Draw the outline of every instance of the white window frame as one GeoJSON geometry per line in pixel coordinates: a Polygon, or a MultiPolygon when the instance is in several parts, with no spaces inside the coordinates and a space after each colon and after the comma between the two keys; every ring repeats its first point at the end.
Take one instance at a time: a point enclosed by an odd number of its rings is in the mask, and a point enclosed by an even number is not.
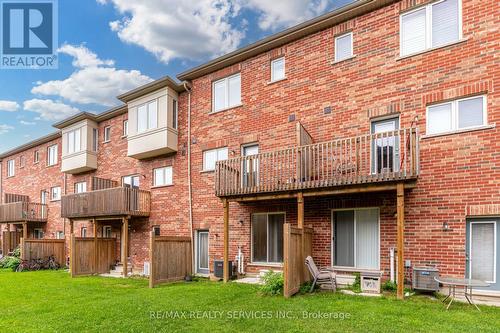
{"type": "Polygon", "coordinates": [[[52,145],[47,148],[47,166],[52,166],[57,165],[58,161],[58,145],[56,144],[57,145],[52,145]]]}
{"type": "Polygon", "coordinates": [[[354,38],[353,33],[354,32],[350,31],[337,36],[335,36],[335,43],[334,58],[334,62],[338,62],[352,58],[354,55],[353,42],[354,38]],[[352,36],[351,37],[351,44],[350,53],[347,57],[340,59],[337,58],[338,40],[348,35],[352,36]]]}
{"type": "MultiPolygon", "coordinates": [[[[283,223],[285,224],[287,220],[286,212],[282,211],[278,212],[273,212],[255,213],[251,214],[250,221],[250,234],[251,238],[250,249],[251,264],[268,265],[280,265],[284,262],[270,262],[269,259],[269,215],[283,215],[284,219],[283,223]],[[254,261],[253,254],[253,215],[266,215],[266,229],[267,235],[266,239],[267,251],[266,257],[267,261],[263,262],[259,261],[254,261]]],[[[284,257],[284,252],[283,255],[284,257]]]]}
{"type": "Polygon", "coordinates": [[[285,56],[281,56],[281,57],[274,59],[271,62],[271,82],[275,82],[280,81],[286,79],[286,61],[285,56]],[[283,76],[278,78],[275,77],[274,69],[274,65],[279,61],[283,61],[283,76]]]}
{"type": "Polygon", "coordinates": [[[103,238],[112,238],[112,227],[108,225],[109,226],[103,226],[102,231],[102,236],[103,238]],[[109,232],[109,237],[108,236],[108,230],[109,232]]]}
{"type": "Polygon", "coordinates": [[[51,201],[60,201],[61,199],[62,192],[61,191],[61,187],[59,186],[53,186],[55,187],[51,187],[50,191],[50,195],[51,201]],[[54,196],[54,194],[57,194],[57,196],[54,196]],[[57,190],[56,191],[56,192],[53,191],[57,190]]]}
{"type": "Polygon", "coordinates": [[[20,168],[24,168],[25,166],[25,159],[24,155],[21,155],[19,158],[19,164],[20,168]]]}
{"type": "Polygon", "coordinates": [[[99,130],[96,128],[92,128],[92,150],[93,152],[97,152],[98,150],[99,141],[98,143],[99,138],[99,130]]]}
{"type": "Polygon", "coordinates": [[[35,150],[34,153],[34,164],[40,163],[39,162],[39,150],[35,150]]]}
{"type": "Polygon", "coordinates": [[[87,236],[87,227],[81,227],[80,231],[81,235],[82,238],[86,238],[87,236]]]}
{"type": "Polygon", "coordinates": [[[107,143],[111,141],[111,126],[105,126],[104,129],[103,134],[104,132],[104,141],[102,142],[107,143]]]}
{"type": "Polygon", "coordinates": [[[462,0],[457,0],[458,8],[458,33],[459,31],[458,40],[436,46],[432,46],[432,6],[441,3],[447,0],[438,0],[440,1],[435,1],[400,14],[399,19],[399,31],[400,57],[405,57],[410,56],[424,52],[430,50],[443,47],[450,44],[453,44],[463,39],[463,29],[462,0]],[[403,38],[402,29],[403,17],[423,9],[425,9],[426,13],[425,34],[425,48],[421,50],[412,53],[404,54],[402,53],[403,47],[403,38]]]}
{"type": "Polygon", "coordinates": [[[64,232],[62,231],[57,231],[56,234],[56,239],[62,239],[66,238],[64,236],[64,232]]]}
{"type": "Polygon", "coordinates": [[[430,136],[451,134],[455,133],[460,132],[471,130],[488,126],[487,103],[487,95],[478,95],[470,97],[461,98],[450,101],[428,105],[426,108],[426,135],[430,136]],[[460,102],[472,99],[477,99],[481,97],[483,100],[483,124],[459,128],[459,110],[458,106],[460,102]],[[438,106],[446,105],[447,104],[451,104],[451,122],[452,126],[451,130],[447,131],[432,133],[429,132],[429,109],[438,106]]]}
{"type": "Polygon", "coordinates": [[[140,175],[136,174],[130,174],[132,175],[127,175],[122,177],[122,186],[123,186],[127,185],[132,186],[132,180],[135,178],[139,179],[138,180],[138,188],[140,185],[140,175]],[[126,178],[127,179],[130,179],[131,184],[129,184],[125,183],[126,178]]]}
{"type": "Polygon", "coordinates": [[[7,161],[7,177],[14,177],[15,175],[15,159],[12,159],[7,161]]]}
{"type": "Polygon", "coordinates": [[[127,137],[128,136],[129,128],[129,122],[128,120],[124,120],[123,123],[123,131],[122,135],[123,137],[127,137]]]}
{"type": "Polygon", "coordinates": [[[79,193],[83,193],[87,192],[87,182],[85,181],[81,182],[76,182],[74,185],[74,193],[77,194],[79,193]],[[80,191],[79,187],[82,187],[83,189],[83,191],[80,191]]]}
{"type": "Polygon", "coordinates": [[[172,128],[177,130],[178,128],[178,101],[175,99],[173,99],[172,106],[172,128]]]}
{"type": "Polygon", "coordinates": [[[206,154],[209,152],[215,151],[217,156],[215,162],[221,161],[218,156],[220,151],[222,151],[226,150],[228,158],[229,158],[229,148],[227,147],[219,147],[221,148],[210,149],[203,151],[203,156],[202,161],[203,165],[202,166],[203,170],[201,171],[205,172],[210,171],[215,171],[215,164],[213,169],[210,169],[206,167],[206,154]]]}
{"type": "Polygon", "coordinates": [[[136,129],[138,134],[147,132],[158,128],[158,119],[159,105],[159,101],[158,99],[154,99],[147,102],[137,106],[136,111],[137,120],[136,125],[136,129]],[[142,130],[139,126],[139,110],[142,106],[146,108],[146,128],[142,130]],[[149,108],[150,104],[155,104],[156,106],[156,111],[155,109],[156,115],[156,123],[152,126],[150,117],[149,108]]]}
{"type": "Polygon", "coordinates": [[[153,187],[160,187],[169,186],[173,185],[173,167],[171,166],[166,166],[164,167],[154,168],[153,171],[153,187]],[[161,184],[157,183],[157,176],[156,172],[160,170],[163,174],[163,177],[164,183],[161,184]],[[171,174],[170,180],[167,180],[167,170],[170,170],[170,174],[171,174]]]}
{"type": "Polygon", "coordinates": [[[357,244],[357,240],[356,238],[357,234],[356,225],[357,227],[356,215],[356,211],[367,210],[378,210],[378,256],[379,254],[378,262],[378,266],[377,270],[380,270],[381,266],[381,258],[382,260],[381,251],[381,213],[379,207],[365,207],[361,208],[351,208],[331,209],[331,229],[332,241],[335,233],[335,229],[334,216],[335,212],[342,211],[354,211],[354,233],[353,238],[354,242],[353,245],[354,249],[353,253],[354,257],[354,266],[335,266],[334,263],[335,255],[334,248],[336,239],[330,243],[330,249],[331,257],[330,259],[333,267],[343,268],[342,267],[353,269],[366,270],[366,268],[361,268],[357,266],[357,254],[356,250],[357,244]]]}
{"type": "Polygon", "coordinates": [[[218,80],[212,82],[212,113],[215,113],[219,112],[236,107],[242,104],[242,82],[241,73],[237,73],[218,80]],[[230,94],[229,87],[229,80],[239,76],[240,80],[240,102],[233,105],[229,105],[229,98],[230,94]],[[221,82],[224,82],[225,84],[224,107],[220,109],[215,109],[216,104],[215,101],[215,85],[221,82]]]}
{"type": "Polygon", "coordinates": [[[489,221],[483,220],[485,221],[472,221],[470,222],[469,231],[469,260],[470,258],[468,265],[469,265],[469,269],[468,276],[469,274],[469,279],[472,279],[472,259],[471,261],[472,255],[472,225],[475,224],[484,224],[493,223],[494,225],[494,233],[493,231],[494,237],[494,257],[493,264],[494,262],[493,270],[494,280],[492,281],[485,281],[486,283],[495,284],[496,284],[497,272],[497,250],[498,252],[497,243],[497,221],[493,220],[487,220],[489,221]]]}
{"type": "Polygon", "coordinates": [[[71,154],[76,153],[81,151],[82,138],[81,135],[81,128],[79,128],[68,132],[66,135],[67,141],[67,147],[66,152],[67,154],[71,154]]]}
{"type": "Polygon", "coordinates": [[[35,228],[34,230],[33,228],[33,238],[36,239],[43,239],[44,234],[43,229],[39,228],[35,228]],[[37,236],[38,234],[38,238],[37,236]]]}

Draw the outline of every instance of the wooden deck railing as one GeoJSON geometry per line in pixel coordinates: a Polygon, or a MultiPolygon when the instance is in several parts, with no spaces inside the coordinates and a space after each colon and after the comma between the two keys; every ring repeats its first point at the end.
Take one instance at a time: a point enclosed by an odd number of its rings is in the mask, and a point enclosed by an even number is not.
{"type": "Polygon", "coordinates": [[[382,133],[371,134],[267,152],[251,156],[235,158],[217,162],[215,178],[215,191],[217,196],[221,197],[250,194],[298,190],[356,184],[416,178],[419,173],[419,140],[418,129],[410,128],[382,133]]]}
{"type": "Polygon", "coordinates": [[[150,192],[142,190],[124,187],[113,188],[100,190],[63,196],[61,204],[61,216],[65,218],[79,218],[123,216],[130,215],[128,216],[145,217],[150,215],[150,192]]]}
{"type": "Polygon", "coordinates": [[[0,222],[21,222],[25,221],[30,222],[47,222],[47,212],[48,214],[47,206],[44,204],[28,202],[11,202],[13,203],[0,204],[0,222]]]}

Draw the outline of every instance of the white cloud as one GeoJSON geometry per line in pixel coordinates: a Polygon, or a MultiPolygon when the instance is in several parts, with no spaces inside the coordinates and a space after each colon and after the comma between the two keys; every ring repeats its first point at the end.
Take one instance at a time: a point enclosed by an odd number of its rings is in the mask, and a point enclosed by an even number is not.
{"type": "Polygon", "coordinates": [[[27,126],[31,126],[36,125],[36,122],[21,120],[20,119],[20,124],[27,126]]]}
{"type": "Polygon", "coordinates": [[[310,1],[302,0],[246,0],[243,5],[258,12],[259,16],[258,20],[259,26],[262,30],[266,30],[270,29],[274,30],[278,28],[290,26],[307,20],[324,13],[327,9],[331,1],[327,0],[314,0],[310,1]]]}
{"type": "Polygon", "coordinates": [[[54,80],[46,82],[36,82],[36,86],[32,88],[31,93],[47,96],[56,96],[77,104],[98,104],[106,106],[112,106],[117,104],[116,96],[152,81],[152,79],[136,70],[122,70],[111,67],[115,62],[111,60],[102,60],[98,58],[96,54],[91,51],[83,45],[78,46],[64,45],[59,51],[68,54],[74,58],[73,65],[78,68],[68,78],[61,80],[54,80]]]}
{"type": "Polygon", "coordinates": [[[102,65],[111,66],[115,65],[113,60],[102,60],[97,57],[98,56],[83,45],[78,46],[68,45],[70,44],[65,44],[58,49],[58,53],[63,53],[72,56],[74,59],[72,63],[74,67],[84,68],[87,67],[96,67],[102,65]]]}
{"type": "Polygon", "coordinates": [[[16,102],[14,101],[0,100],[0,111],[13,112],[17,111],[20,107],[20,105],[16,102]]]}
{"type": "Polygon", "coordinates": [[[54,101],[49,99],[32,99],[24,102],[23,106],[24,110],[34,112],[39,114],[39,119],[50,121],[56,121],[64,119],[75,114],[79,112],[79,109],[76,108],[58,101],[54,101]]]}
{"type": "Polygon", "coordinates": [[[5,134],[9,132],[15,128],[9,125],[4,124],[0,124],[0,135],[5,134]]]}
{"type": "Polygon", "coordinates": [[[110,28],[115,31],[123,42],[140,46],[156,56],[160,61],[167,63],[174,58],[201,59],[209,55],[220,55],[235,50],[240,44],[245,35],[244,31],[232,25],[231,19],[235,17],[240,8],[239,1],[221,0],[159,0],[141,1],[119,0],[97,0],[100,4],[112,3],[122,16],[119,21],[110,22],[110,28]]]}

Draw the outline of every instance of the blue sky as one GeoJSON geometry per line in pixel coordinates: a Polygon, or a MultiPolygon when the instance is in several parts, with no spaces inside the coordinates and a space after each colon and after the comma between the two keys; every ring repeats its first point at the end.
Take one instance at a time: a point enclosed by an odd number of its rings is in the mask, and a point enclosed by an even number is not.
{"type": "Polygon", "coordinates": [[[55,70],[0,70],[0,151],[4,151],[54,131],[52,124],[79,111],[101,112],[120,103],[114,96],[166,75],[172,76],[203,62],[253,42],[278,31],[347,4],[353,0],[233,0],[143,0],[139,1],[121,0],[87,0],[83,1],[59,0],[59,68],[55,70]]]}

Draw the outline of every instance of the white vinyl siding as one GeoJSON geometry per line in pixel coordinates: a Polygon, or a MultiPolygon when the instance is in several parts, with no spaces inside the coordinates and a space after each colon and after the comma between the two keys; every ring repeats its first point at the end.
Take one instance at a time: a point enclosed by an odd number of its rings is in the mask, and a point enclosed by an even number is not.
{"type": "Polygon", "coordinates": [[[471,129],[487,125],[487,103],[486,96],[475,96],[477,97],[466,98],[448,102],[427,107],[427,133],[428,135],[452,132],[462,130],[471,129]]]}
{"type": "Polygon", "coordinates": [[[353,55],[353,36],[352,31],[348,33],[344,34],[335,38],[335,60],[336,62],[344,60],[352,57],[353,55]]]}
{"type": "Polygon", "coordinates": [[[58,147],[57,145],[53,145],[53,146],[48,147],[47,152],[48,150],[47,159],[47,165],[50,166],[56,165],[58,162],[58,147]]]}
{"type": "Polygon", "coordinates": [[[67,153],[70,154],[74,153],[82,151],[81,150],[81,131],[80,129],[76,129],[67,133],[67,153]]]}
{"type": "Polygon", "coordinates": [[[277,81],[281,80],[285,78],[285,59],[286,58],[283,57],[276,59],[271,62],[271,82],[277,81]]]}
{"type": "Polygon", "coordinates": [[[59,186],[55,187],[52,187],[51,190],[51,200],[53,201],[57,201],[61,199],[61,187],[57,187],[59,186]]]}
{"type": "Polygon", "coordinates": [[[13,159],[14,160],[9,160],[7,163],[7,177],[11,177],[15,176],[15,160],[13,159]]]}
{"type": "Polygon", "coordinates": [[[154,169],[154,181],[153,186],[163,186],[172,185],[173,183],[173,176],[172,167],[164,167],[160,168],[154,169]]]}
{"type": "Polygon", "coordinates": [[[228,147],[223,147],[225,148],[221,148],[209,150],[203,152],[203,171],[211,171],[215,170],[216,162],[219,161],[228,159],[228,147]]]}
{"type": "Polygon", "coordinates": [[[158,104],[157,100],[155,100],[142,105],[137,108],[137,132],[140,133],[157,128],[158,127],[157,123],[158,119],[158,104]]]}
{"type": "Polygon", "coordinates": [[[458,41],[461,37],[461,0],[440,0],[404,14],[400,15],[400,55],[405,56],[458,41]]]}
{"type": "Polygon", "coordinates": [[[83,193],[87,191],[87,183],[85,182],[77,182],[79,183],[75,183],[74,188],[75,193],[83,193]]]}
{"type": "Polygon", "coordinates": [[[217,112],[222,110],[236,106],[241,104],[241,76],[238,72],[238,74],[230,76],[226,78],[217,81],[213,83],[212,95],[213,112],[217,112]]]}

